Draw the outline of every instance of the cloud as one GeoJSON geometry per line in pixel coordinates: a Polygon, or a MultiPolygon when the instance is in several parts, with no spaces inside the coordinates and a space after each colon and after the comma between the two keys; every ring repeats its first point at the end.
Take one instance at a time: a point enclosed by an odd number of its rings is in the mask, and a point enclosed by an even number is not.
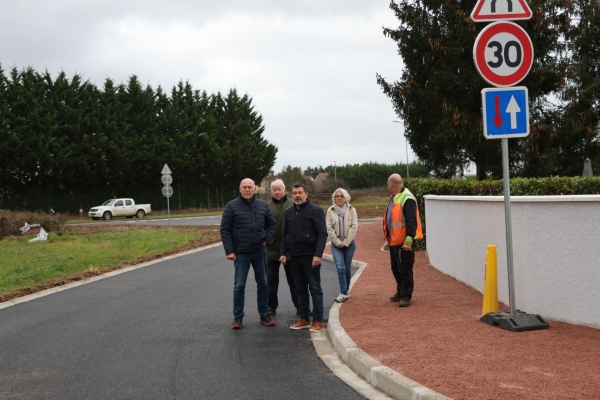
{"type": "Polygon", "coordinates": [[[144,83],[169,91],[179,80],[188,81],[197,89],[226,92],[231,88],[250,95],[266,126],[265,137],[279,148],[275,171],[289,164],[302,167],[334,164],[352,164],[372,161],[395,163],[406,159],[405,142],[389,101],[382,93],[375,80],[376,71],[392,81],[401,77],[402,64],[393,41],[383,36],[381,27],[398,24],[385,1],[329,1],[325,2],[237,1],[220,2],[175,0],[169,2],[159,1],[97,2],[65,0],[52,2],[32,1],[13,2],[5,6],[0,21],[0,34],[7,39],[0,43],[0,62],[4,68],[29,66],[55,74],[64,69],[68,76],[77,73],[99,86],[109,77],[120,84],[134,74],[144,83]]]}

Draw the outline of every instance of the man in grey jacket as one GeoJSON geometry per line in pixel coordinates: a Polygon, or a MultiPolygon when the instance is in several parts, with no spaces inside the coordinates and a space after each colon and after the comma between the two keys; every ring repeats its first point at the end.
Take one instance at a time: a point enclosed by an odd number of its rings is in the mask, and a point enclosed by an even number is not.
{"type": "MultiPolygon", "coordinates": [[[[278,304],[278,298],[279,274],[280,268],[279,254],[285,221],[284,213],[286,209],[294,205],[293,200],[287,197],[284,182],[280,179],[276,179],[271,183],[270,188],[272,199],[267,203],[277,223],[277,230],[273,239],[267,246],[267,275],[268,295],[269,315],[275,315],[278,304]]],[[[298,302],[296,289],[289,261],[283,264],[286,277],[293,303],[296,309],[298,308],[298,302]]]]}

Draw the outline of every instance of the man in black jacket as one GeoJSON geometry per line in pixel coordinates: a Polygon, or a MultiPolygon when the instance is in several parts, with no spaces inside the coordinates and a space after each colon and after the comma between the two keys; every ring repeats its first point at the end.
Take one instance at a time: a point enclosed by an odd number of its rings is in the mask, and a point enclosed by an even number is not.
{"type": "Polygon", "coordinates": [[[290,255],[290,261],[298,298],[300,319],[289,328],[294,330],[308,328],[312,331],[321,331],[323,326],[323,295],[320,276],[321,260],[327,239],[327,230],[324,212],[319,206],[309,201],[306,186],[300,183],[293,184],[292,195],[295,204],[285,211],[285,223],[280,252],[280,261],[285,264],[287,260],[286,254],[290,255]],[[309,320],[310,306],[309,289],[313,304],[313,321],[312,326],[309,320]]]}
{"type": "Polygon", "coordinates": [[[272,326],[276,324],[268,313],[268,291],[266,277],[266,244],[272,240],[276,230],[276,222],[266,202],[254,197],[256,189],[253,179],[245,178],[239,186],[240,196],[227,204],[223,213],[220,230],[221,236],[227,259],[234,261],[235,273],[233,306],[234,320],[232,329],[241,329],[244,312],[245,288],[250,265],[253,267],[257,289],[257,303],[261,323],[267,326],[272,326]]]}

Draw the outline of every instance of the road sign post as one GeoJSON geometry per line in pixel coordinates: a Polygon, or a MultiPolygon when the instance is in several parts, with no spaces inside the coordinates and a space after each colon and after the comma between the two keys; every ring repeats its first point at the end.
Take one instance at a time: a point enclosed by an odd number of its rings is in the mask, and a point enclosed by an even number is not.
{"type": "Polygon", "coordinates": [[[167,199],[168,219],[170,225],[170,209],[169,198],[173,195],[173,190],[170,185],[173,180],[171,176],[172,172],[166,163],[161,172],[163,174],[161,178],[161,182],[165,185],[162,189],[162,193],[167,199]]]}
{"type": "Polygon", "coordinates": [[[508,281],[510,312],[490,312],[481,317],[480,321],[512,331],[522,331],[549,328],[541,316],[524,313],[516,310],[514,277],[509,168],[508,147],[508,138],[529,136],[529,117],[528,92],[526,87],[512,87],[526,77],[531,68],[533,61],[533,45],[529,36],[523,28],[516,24],[505,20],[529,19],[533,15],[525,0],[479,0],[470,17],[477,22],[501,21],[492,23],[483,29],[477,37],[473,49],[473,56],[476,68],[485,81],[496,87],[482,90],[483,131],[486,139],[502,139],[502,147],[505,215],[508,281]]]}

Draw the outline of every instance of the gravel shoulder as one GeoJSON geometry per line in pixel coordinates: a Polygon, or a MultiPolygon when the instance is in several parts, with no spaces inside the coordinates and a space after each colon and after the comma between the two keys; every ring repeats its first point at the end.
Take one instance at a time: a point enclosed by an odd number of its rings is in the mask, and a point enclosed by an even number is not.
{"type": "Polygon", "coordinates": [[[340,320],[347,333],[359,347],[385,365],[435,391],[456,399],[560,399],[571,398],[600,399],[600,330],[548,320],[551,329],[525,332],[511,332],[480,322],[482,299],[481,293],[461,282],[436,270],[430,263],[426,252],[418,252],[414,270],[415,286],[413,301],[410,307],[401,308],[387,299],[395,292],[395,284],[390,270],[389,253],[378,250],[383,242],[380,223],[360,225],[357,237],[357,249],[354,259],[369,263],[352,290],[350,300],[341,307],[340,320]]]}

